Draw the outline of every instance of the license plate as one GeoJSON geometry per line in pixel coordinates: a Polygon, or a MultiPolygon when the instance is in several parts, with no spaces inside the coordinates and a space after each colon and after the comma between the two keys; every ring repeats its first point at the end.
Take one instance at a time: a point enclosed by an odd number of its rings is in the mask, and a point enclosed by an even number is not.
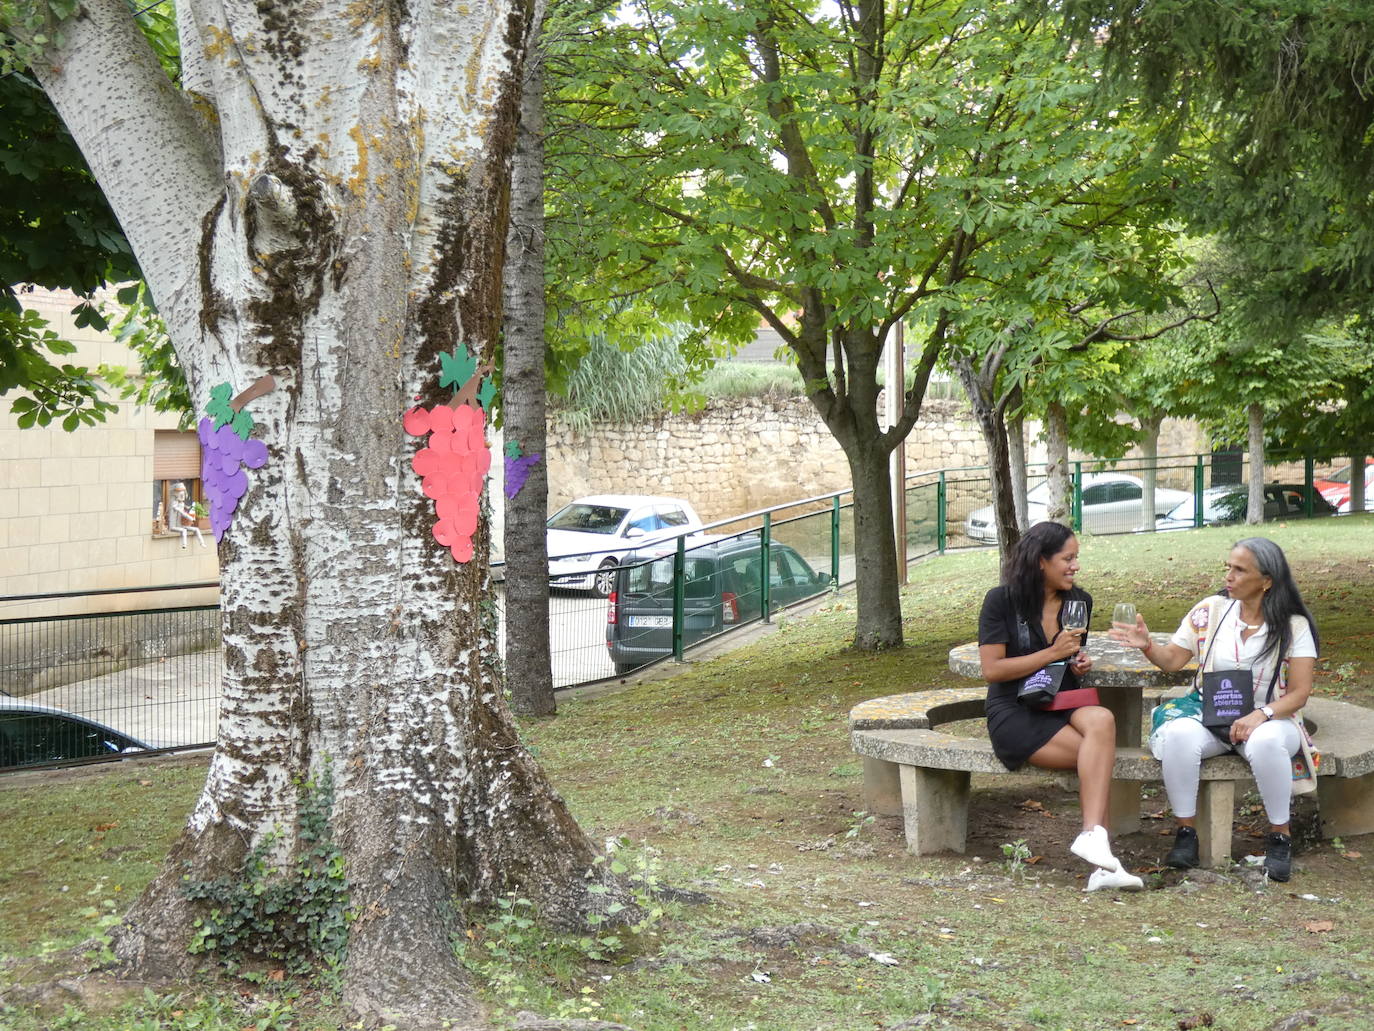
{"type": "Polygon", "coordinates": [[[628,625],[632,627],[671,628],[672,624],[672,616],[636,616],[632,615],[628,617],[628,625]]]}

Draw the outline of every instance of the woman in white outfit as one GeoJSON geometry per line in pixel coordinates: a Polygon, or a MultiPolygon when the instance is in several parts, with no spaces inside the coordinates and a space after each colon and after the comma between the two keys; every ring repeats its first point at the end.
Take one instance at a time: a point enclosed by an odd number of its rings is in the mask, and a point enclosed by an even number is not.
{"type": "Polygon", "coordinates": [[[1144,656],[1163,671],[1176,671],[1197,658],[1205,671],[1250,670],[1255,707],[1225,728],[1214,730],[1203,725],[1202,702],[1197,687],[1188,695],[1161,705],[1154,711],[1150,747],[1162,765],[1166,790],[1179,827],[1165,863],[1176,868],[1191,868],[1200,864],[1196,820],[1201,761],[1235,750],[1249,762],[1271,827],[1266,839],[1265,871],[1275,881],[1287,881],[1291,874],[1290,808],[1294,782],[1293,761],[1303,742],[1299,715],[1311,692],[1318,647],[1316,625],[1295,584],[1280,546],[1266,538],[1248,538],[1235,543],[1225,566],[1225,594],[1204,599],[1192,608],[1167,646],[1154,645],[1143,617],[1138,616],[1134,627],[1114,623],[1111,638],[1141,649],[1144,656]]]}

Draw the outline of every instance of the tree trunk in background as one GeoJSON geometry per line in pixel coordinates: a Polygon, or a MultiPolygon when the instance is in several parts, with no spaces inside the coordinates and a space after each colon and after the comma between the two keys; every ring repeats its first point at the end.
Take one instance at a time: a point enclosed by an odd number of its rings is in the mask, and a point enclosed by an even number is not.
{"type": "Polygon", "coordinates": [[[1366,511],[1366,489],[1368,468],[1366,464],[1366,456],[1361,453],[1355,453],[1350,456],[1351,462],[1351,471],[1349,480],[1350,490],[1349,504],[1351,513],[1366,511]]]}
{"type": "Polygon", "coordinates": [[[1141,418],[1140,422],[1144,435],[1140,445],[1145,465],[1141,475],[1142,482],[1141,523],[1139,529],[1153,531],[1156,524],[1156,492],[1158,473],[1158,444],[1163,418],[1162,412],[1141,418]]]}
{"type": "Polygon", "coordinates": [[[517,444],[521,456],[508,463],[508,496],[522,470],[527,476],[519,490],[505,499],[504,533],[506,618],[505,673],[512,706],[519,715],[549,716],[556,712],[551,667],[546,519],[548,489],[546,431],[543,139],[544,127],[543,53],[537,43],[545,5],[538,0],[526,67],[511,186],[511,221],[508,238],[503,376],[503,428],[508,451],[517,444]]]}
{"type": "MultiPolygon", "coordinates": [[[[984,373],[974,369],[970,359],[962,357],[953,362],[970,402],[975,419],[978,423],[988,453],[989,483],[1000,548],[1004,557],[1014,547],[1024,529],[1017,516],[1013,488],[1013,473],[1007,427],[1004,421],[1005,401],[999,402],[995,396],[996,367],[984,373]]],[[[1024,449],[1022,459],[1024,469],[1024,449]]]]}
{"type": "Polygon", "coordinates": [[[1259,403],[1253,403],[1247,406],[1248,433],[1248,455],[1249,469],[1248,484],[1247,525],[1258,525],[1263,522],[1264,510],[1264,420],[1263,406],[1259,403]]]}
{"type": "Polygon", "coordinates": [[[1025,440],[1024,417],[1021,412],[1022,392],[1019,387],[1013,390],[1008,399],[1007,408],[1015,413],[1006,419],[1012,493],[1016,524],[1022,533],[1029,525],[1027,493],[1028,487],[1028,473],[1025,440]]]}
{"type": "Polygon", "coordinates": [[[1045,427],[1048,490],[1047,519],[1071,526],[1072,483],[1069,468],[1067,414],[1063,406],[1052,401],[1046,408],[1045,427]]]}
{"type": "Polygon", "coordinates": [[[890,472],[887,449],[871,445],[851,451],[846,447],[853,482],[856,589],[859,617],[855,632],[854,646],[861,650],[877,650],[899,646],[903,643],[890,472]]]}
{"type": "MultiPolygon", "coordinates": [[[[910,424],[885,432],[879,422],[879,391],[877,374],[881,351],[877,336],[865,330],[851,331],[853,338],[835,344],[847,374],[847,391],[832,391],[825,362],[828,336],[820,308],[803,310],[800,339],[792,345],[805,379],[824,384],[807,396],[847,457],[852,483],[857,617],[853,647],[862,650],[877,650],[900,646],[903,642],[890,461],[891,442],[908,431],[910,424]]],[[[918,364],[916,388],[923,396],[933,358],[927,353],[918,364]]]]}
{"type": "Polygon", "coordinates": [[[234,394],[269,374],[276,388],[251,402],[252,436],[268,449],[220,543],[224,668],[219,739],[201,798],[166,863],[115,932],[115,951],[126,968],[149,976],[185,974],[198,910],[184,891],[185,880],[237,879],[248,852],[260,845],[273,866],[285,867],[311,846],[297,821],[305,783],[333,776],[328,825],[342,855],[352,911],[341,997],[365,1020],[415,1028],[479,1024],[484,1012],[450,946],[460,905],[521,891],[549,921],[572,926],[609,899],[589,892],[595,849],[520,742],[501,690],[483,523],[473,530],[474,559],[460,563],[434,539],[436,508],[410,463],[423,444],[401,428],[407,408],[449,406],[454,390],[440,383],[442,352],[492,359],[498,338],[509,177],[528,11],[519,0],[453,5],[426,1],[361,8],[323,0],[283,18],[275,6],[242,0],[180,0],[177,8],[194,100],[169,83],[122,0],[88,0],[35,67],[119,217],[166,321],[199,410],[222,383],[234,394]]]}

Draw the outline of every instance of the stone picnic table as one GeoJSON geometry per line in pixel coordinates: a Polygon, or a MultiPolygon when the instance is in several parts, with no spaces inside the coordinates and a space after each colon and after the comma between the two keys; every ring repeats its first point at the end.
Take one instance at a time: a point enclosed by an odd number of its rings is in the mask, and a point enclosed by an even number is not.
{"type": "MultiPolygon", "coordinates": [[[[987,737],[950,734],[941,729],[947,725],[984,716],[985,687],[972,685],[898,694],[865,700],[852,707],[849,718],[851,746],[863,758],[865,808],[879,815],[901,815],[908,850],[915,854],[965,850],[971,776],[1060,777],[1064,774],[1026,766],[1010,775],[992,753],[987,737]]],[[[1170,674],[1157,669],[1137,650],[1113,642],[1104,636],[1088,641],[1095,667],[1081,679],[1084,685],[1098,688],[1101,703],[1116,714],[1118,736],[1107,822],[1115,835],[1140,829],[1141,784],[1160,781],[1159,763],[1140,745],[1146,696],[1152,705],[1161,695],[1174,695],[1193,678],[1193,666],[1170,674]]],[[[1335,699],[1311,698],[1303,712],[1321,755],[1317,792],[1322,836],[1329,837],[1374,833],[1374,711],[1335,699]]],[[[1203,866],[1216,865],[1230,858],[1236,784],[1250,780],[1249,766],[1236,754],[1209,759],[1203,766],[1199,791],[1198,829],[1203,866]]],[[[951,649],[948,666],[955,674],[983,684],[976,642],[951,649]]],[[[1168,641],[1168,634],[1155,634],[1156,644],[1168,641]]]]}
{"type": "MultiPolygon", "coordinates": [[[[1136,747],[1141,744],[1145,693],[1151,690],[1161,694],[1171,688],[1191,684],[1196,670],[1196,662],[1191,662],[1180,670],[1171,673],[1161,670],[1146,659],[1140,649],[1121,644],[1100,633],[1089,637],[1087,651],[1093,661],[1093,668],[1080,678],[1080,686],[1097,688],[1102,705],[1111,710],[1116,718],[1118,746],[1136,747]]],[[[952,648],[949,653],[949,668],[954,673],[983,682],[977,641],[952,648]]],[[[1166,633],[1152,633],[1156,645],[1166,645],[1172,636],[1166,633]]]]}
{"type": "MultiPolygon", "coordinates": [[[[1100,632],[1089,637],[1087,649],[1094,666],[1080,678],[1080,686],[1096,688],[1102,705],[1114,713],[1118,747],[1134,748],[1141,746],[1145,696],[1148,690],[1160,695],[1169,689],[1192,683],[1197,663],[1192,662],[1176,672],[1165,672],[1148,661],[1140,649],[1121,644],[1100,632]]],[[[1110,788],[1109,819],[1113,834],[1131,833],[1139,828],[1140,786],[1138,782],[1114,779],[1110,788]]],[[[951,648],[949,655],[949,669],[956,674],[984,682],[976,641],[951,648]]],[[[1156,645],[1166,645],[1172,636],[1167,633],[1152,633],[1156,645]]]]}

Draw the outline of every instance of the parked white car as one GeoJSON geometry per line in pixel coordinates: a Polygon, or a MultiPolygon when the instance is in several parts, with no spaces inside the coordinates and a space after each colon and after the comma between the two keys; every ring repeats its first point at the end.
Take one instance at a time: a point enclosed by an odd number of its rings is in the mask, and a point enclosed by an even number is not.
{"type": "Polygon", "coordinates": [[[591,590],[604,598],[614,589],[616,568],[628,553],[647,544],[699,532],[703,525],[690,503],[680,498],[639,495],[599,495],[576,499],[556,512],[547,521],[550,586],[579,590],[591,590]]]}
{"type": "MultiPolygon", "coordinates": [[[[1369,512],[1374,510],[1374,470],[1366,472],[1365,502],[1364,511],[1369,512]]],[[[1350,490],[1347,483],[1343,497],[1337,505],[1337,509],[1340,514],[1347,514],[1352,511],[1350,490]]]]}
{"type": "MultiPolygon", "coordinates": [[[[1084,474],[1082,494],[1083,531],[1094,534],[1127,533],[1142,527],[1142,508],[1143,484],[1137,477],[1116,473],[1084,474]]],[[[995,544],[998,538],[993,506],[986,506],[971,513],[964,525],[966,535],[972,540],[982,543],[995,544]]],[[[1033,525],[1046,520],[1049,490],[1048,481],[1042,481],[1027,492],[1029,522],[1033,525]]],[[[1192,500],[1191,492],[1157,486],[1155,490],[1155,519],[1163,516],[1183,502],[1192,500]]]]}

